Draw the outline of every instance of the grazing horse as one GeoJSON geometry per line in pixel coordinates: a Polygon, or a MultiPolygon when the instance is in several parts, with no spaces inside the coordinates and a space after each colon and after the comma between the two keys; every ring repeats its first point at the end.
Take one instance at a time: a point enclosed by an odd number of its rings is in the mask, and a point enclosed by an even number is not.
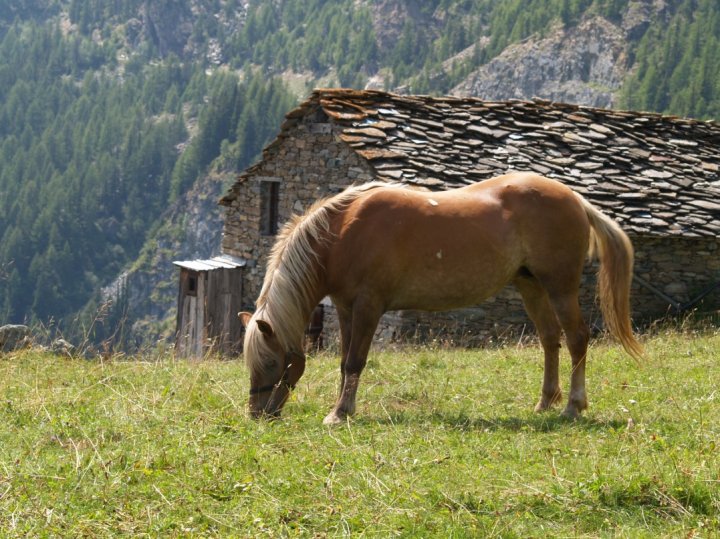
{"type": "Polygon", "coordinates": [[[338,402],[324,420],[329,424],[340,423],[354,413],[358,384],[379,319],[387,311],[403,309],[436,311],[476,305],[512,282],[520,292],[525,307],[538,332],[545,356],[544,381],[536,412],[547,409],[561,398],[558,368],[561,331],[565,335],[572,362],[569,398],[562,414],[575,419],[586,406],[585,365],[589,334],[577,300],[585,258],[597,252],[600,263],[598,282],[600,304],[606,325],[632,357],[641,358],[642,350],[631,329],[629,299],[634,253],[629,239],[619,226],[578,194],[556,181],[528,173],[513,173],[445,192],[420,191],[378,182],[350,187],[337,195],[315,204],[304,216],[295,216],[283,227],[270,254],[265,277],[254,314],[239,313],[245,327],[244,353],[251,377],[249,406],[252,417],[278,416],[290,392],[304,372],[303,335],[313,308],[324,296],[330,296],[338,312],[341,342],[341,381],[338,402]]]}

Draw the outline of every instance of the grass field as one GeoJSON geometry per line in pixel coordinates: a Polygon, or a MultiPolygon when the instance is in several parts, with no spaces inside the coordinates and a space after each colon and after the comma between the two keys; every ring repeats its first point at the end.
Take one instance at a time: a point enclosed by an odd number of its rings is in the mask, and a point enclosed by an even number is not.
{"type": "MultiPolygon", "coordinates": [[[[638,367],[614,345],[593,344],[588,371],[589,410],[579,422],[561,420],[558,410],[537,415],[531,411],[539,395],[542,372],[539,350],[535,346],[489,350],[408,349],[372,354],[358,396],[358,416],[343,427],[328,428],[321,423],[334,401],[338,380],[337,359],[329,354],[313,357],[280,422],[254,422],[246,418],[247,374],[238,361],[187,362],[162,359],[105,362],[65,359],[37,352],[21,352],[0,358],[0,536],[140,536],[337,537],[720,537],[720,332],[696,334],[670,333],[647,339],[648,364],[638,367]]],[[[563,380],[566,386],[569,359],[563,355],[563,380]]]]}

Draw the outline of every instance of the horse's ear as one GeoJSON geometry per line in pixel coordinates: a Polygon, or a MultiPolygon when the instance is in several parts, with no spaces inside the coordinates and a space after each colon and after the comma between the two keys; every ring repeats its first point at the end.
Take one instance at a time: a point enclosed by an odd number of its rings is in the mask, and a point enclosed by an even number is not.
{"type": "Polygon", "coordinates": [[[252,314],[248,312],[240,312],[239,311],[238,316],[243,326],[243,327],[247,328],[248,325],[252,316],[252,314]]]}
{"type": "Polygon", "coordinates": [[[265,337],[270,338],[273,336],[274,332],[270,324],[262,319],[258,319],[256,322],[260,330],[265,337]]]}

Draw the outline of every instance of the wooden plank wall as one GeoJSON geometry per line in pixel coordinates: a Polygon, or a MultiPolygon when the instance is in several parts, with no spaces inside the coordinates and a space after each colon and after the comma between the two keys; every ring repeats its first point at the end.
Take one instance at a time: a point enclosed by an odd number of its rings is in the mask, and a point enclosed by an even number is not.
{"type": "Polygon", "coordinates": [[[180,276],[178,307],[178,319],[176,337],[176,354],[181,357],[203,357],[203,343],[205,335],[205,317],[204,300],[206,284],[206,272],[193,272],[182,268],[180,276]],[[189,284],[194,277],[195,281],[195,290],[191,292],[189,284]]]}
{"type": "Polygon", "coordinates": [[[176,333],[176,354],[180,357],[202,358],[208,353],[212,352],[231,356],[240,354],[241,350],[242,327],[237,315],[242,305],[242,268],[228,269],[221,268],[209,271],[196,272],[181,268],[178,301],[178,313],[176,333]],[[195,289],[191,291],[190,280],[195,278],[195,289]]]}
{"type": "Polygon", "coordinates": [[[241,351],[241,343],[242,327],[237,314],[241,311],[242,287],[242,269],[219,269],[208,272],[207,295],[206,299],[207,317],[207,331],[208,345],[212,350],[225,355],[238,355],[241,351]]]}

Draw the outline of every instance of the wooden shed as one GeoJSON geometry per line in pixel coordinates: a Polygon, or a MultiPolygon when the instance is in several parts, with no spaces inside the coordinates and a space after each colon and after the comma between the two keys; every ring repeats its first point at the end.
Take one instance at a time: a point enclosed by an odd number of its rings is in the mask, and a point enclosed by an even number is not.
{"type": "Polygon", "coordinates": [[[240,353],[242,327],[237,315],[241,309],[242,287],[242,273],[246,260],[229,255],[222,255],[208,260],[175,261],[174,264],[180,268],[176,338],[175,350],[178,356],[183,357],[201,358],[212,351],[225,355],[236,355],[240,353]]]}

